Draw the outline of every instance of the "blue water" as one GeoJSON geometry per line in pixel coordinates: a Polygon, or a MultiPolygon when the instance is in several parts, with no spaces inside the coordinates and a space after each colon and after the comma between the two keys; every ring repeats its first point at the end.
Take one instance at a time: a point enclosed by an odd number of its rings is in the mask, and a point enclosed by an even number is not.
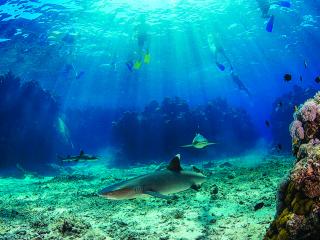
{"type": "MultiPolygon", "coordinates": [[[[223,155],[234,151],[222,146],[228,142],[236,145],[247,141],[246,131],[240,132],[240,137],[234,137],[240,127],[246,124],[245,118],[228,122],[231,126],[218,127],[221,131],[217,137],[209,125],[225,113],[222,104],[216,119],[206,119],[202,125],[197,119],[178,131],[176,127],[167,128],[151,125],[137,132],[123,133],[122,139],[114,140],[112,128],[126,110],[141,112],[153,99],[161,103],[165,97],[178,97],[185,101],[192,111],[214,99],[221,98],[227,101],[229,110],[239,107],[247,112],[251,131],[247,133],[256,135],[239,151],[234,150],[236,154],[255,148],[258,142],[263,141],[268,148],[273,149],[277,144],[284,145],[283,152],[290,153],[290,139],[288,127],[295,106],[301,103],[320,87],[314,80],[319,74],[320,12],[320,2],[316,0],[300,1],[290,1],[290,7],[272,3],[268,14],[274,16],[272,31],[265,31],[269,18],[263,18],[256,1],[206,0],[135,0],[92,1],[36,0],[32,1],[0,1],[0,73],[5,74],[9,71],[23,83],[34,80],[56,101],[58,108],[50,119],[50,108],[38,98],[32,102],[28,97],[18,100],[25,103],[19,110],[31,120],[17,125],[15,115],[0,122],[2,129],[12,128],[20,131],[3,134],[1,147],[5,152],[5,163],[22,157],[13,153],[21,148],[27,136],[35,139],[23,156],[38,156],[37,142],[46,145],[40,158],[55,159],[55,154],[76,154],[82,149],[97,154],[107,147],[119,149],[120,155],[124,147],[141,148],[157,148],[154,153],[146,154],[146,158],[156,158],[160,147],[167,156],[179,150],[179,144],[183,145],[180,135],[185,134],[185,144],[191,143],[193,137],[198,131],[209,137],[215,137],[224,150],[223,155]],[[210,33],[216,36],[225,56],[218,52],[218,62],[224,66],[224,71],[215,64],[215,57],[208,41],[210,33]],[[232,79],[230,65],[229,60],[235,72],[250,94],[240,90],[232,79]],[[49,136],[61,133],[56,121],[60,116],[66,126],[59,141],[49,136]],[[276,131],[271,128],[283,119],[285,124],[278,128],[283,136],[280,140],[273,137],[276,131]],[[291,99],[286,94],[293,92],[294,86],[299,86],[306,95],[300,93],[291,99]],[[129,69],[127,62],[135,63],[140,58],[142,62],[140,69],[129,69]],[[275,110],[284,114],[271,117],[277,106],[280,97],[284,107],[275,110]],[[283,79],[285,73],[292,74],[292,80],[288,82],[283,79]],[[14,138],[15,134],[20,134],[29,126],[24,135],[14,138]],[[33,112],[43,115],[32,119],[33,112]],[[151,61],[144,62],[147,52],[151,61]],[[36,109],[37,104],[42,104],[41,111],[36,109]],[[159,141],[151,142],[154,135],[159,141]]],[[[2,100],[8,107],[14,100],[2,100]]],[[[183,114],[174,116],[186,119],[188,114],[183,114]]],[[[1,111],[2,116],[9,116],[7,112],[1,111]]],[[[131,130],[138,127],[128,125],[131,130]]],[[[160,119],[157,114],[155,121],[160,119]]]]}

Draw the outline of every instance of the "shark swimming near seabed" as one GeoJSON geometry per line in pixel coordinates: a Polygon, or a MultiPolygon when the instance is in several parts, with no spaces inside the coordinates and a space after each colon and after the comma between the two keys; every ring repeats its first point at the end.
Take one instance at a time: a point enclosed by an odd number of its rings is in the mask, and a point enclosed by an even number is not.
{"type": "Polygon", "coordinates": [[[79,155],[73,156],[68,155],[68,156],[65,157],[57,156],[58,158],[59,159],[64,162],[77,162],[90,161],[94,161],[98,159],[98,157],[96,156],[92,156],[85,154],[83,150],[81,150],[79,155]]]}
{"type": "Polygon", "coordinates": [[[203,136],[201,134],[197,133],[192,142],[192,144],[180,146],[183,147],[193,147],[199,149],[201,149],[207,147],[207,146],[216,144],[217,143],[210,142],[203,136]]]}
{"type": "Polygon", "coordinates": [[[151,197],[149,196],[165,199],[170,199],[173,197],[166,194],[171,194],[179,192],[186,190],[190,188],[197,190],[202,183],[206,181],[206,176],[199,172],[183,170],[180,164],[180,154],[177,154],[171,161],[167,168],[162,170],[157,171],[124,181],[107,187],[103,189],[98,194],[108,199],[117,200],[121,200],[138,198],[151,197]]]}

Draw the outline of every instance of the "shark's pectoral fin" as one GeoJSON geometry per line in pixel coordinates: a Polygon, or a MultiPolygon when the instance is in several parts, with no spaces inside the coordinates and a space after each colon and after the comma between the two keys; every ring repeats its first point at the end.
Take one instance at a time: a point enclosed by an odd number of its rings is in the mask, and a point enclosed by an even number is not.
{"type": "Polygon", "coordinates": [[[146,191],[143,193],[154,197],[168,200],[173,198],[173,197],[161,194],[161,193],[153,191],[146,191]]]}
{"type": "Polygon", "coordinates": [[[187,145],[179,146],[185,148],[192,147],[194,146],[191,144],[187,145]]]}
{"type": "Polygon", "coordinates": [[[196,191],[200,191],[198,190],[202,187],[200,185],[194,184],[190,187],[190,188],[196,191]]]}
{"type": "Polygon", "coordinates": [[[213,145],[218,144],[213,142],[209,142],[208,141],[207,146],[209,145],[213,145]]]}

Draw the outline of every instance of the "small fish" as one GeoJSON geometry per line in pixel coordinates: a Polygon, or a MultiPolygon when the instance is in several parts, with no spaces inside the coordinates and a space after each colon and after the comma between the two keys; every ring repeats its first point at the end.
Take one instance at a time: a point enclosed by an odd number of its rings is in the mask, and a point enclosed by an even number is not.
{"type": "Polygon", "coordinates": [[[288,1],[278,1],[278,3],[277,4],[282,7],[290,8],[291,7],[291,3],[288,1]]]}
{"type": "Polygon", "coordinates": [[[320,83],[320,76],[317,76],[315,79],[316,84],[317,83],[320,83]]]}
{"type": "Polygon", "coordinates": [[[281,107],[282,109],[283,103],[281,101],[279,102],[278,103],[275,110],[277,113],[281,107]]]}
{"type": "Polygon", "coordinates": [[[300,81],[303,81],[303,78],[300,74],[299,80],[300,78],[300,81]]]}
{"type": "Polygon", "coordinates": [[[304,68],[306,69],[308,65],[307,66],[307,62],[308,61],[304,60],[304,68]]]}
{"type": "Polygon", "coordinates": [[[294,111],[295,113],[298,112],[299,108],[298,110],[298,106],[295,105],[294,107],[294,111]]]}
{"type": "Polygon", "coordinates": [[[287,73],[288,74],[285,74],[283,78],[284,78],[284,81],[288,82],[292,80],[292,75],[287,73]]]}
{"type": "Polygon", "coordinates": [[[265,125],[268,127],[270,127],[270,123],[267,119],[265,122],[265,125]]]}
{"type": "Polygon", "coordinates": [[[272,15],[269,19],[266,26],[266,31],[268,32],[272,32],[273,28],[274,20],[274,16],[272,15]]]}
{"type": "Polygon", "coordinates": [[[282,144],[277,144],[277,146],[276,146],[279,151],[283,150],[282,149],[282,144]]]}

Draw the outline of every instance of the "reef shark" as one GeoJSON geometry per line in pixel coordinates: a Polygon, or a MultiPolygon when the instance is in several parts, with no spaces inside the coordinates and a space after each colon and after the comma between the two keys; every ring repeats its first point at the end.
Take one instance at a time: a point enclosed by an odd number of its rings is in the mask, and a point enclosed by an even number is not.
{"type": "Polygon", "coordinates": [[[194,138],[192,142],[192,144],[188,145],[180,146],[183,147],[193,147],[199,149],[201,149],[207,147],[207,146],[216,144],[217,143],[209,142],[208,141],[208,140],[200,134],[198,132],[194,138]]]}
{"type": "Polygon", "coordinates": [[[101,190],[98,194],[108,199],[117,200],[131,199],[138,198],[149,197],[151,196],[164,199],[169,199],[173,197],[166,194],[170,194],[180,192],[189,189],[189,188],[198,189],[200,184],[201,184],[206,180],[206,176],[201,173],[192,171],[186,171],[181,168],[180,161],[180,154],[177,154],[171,161],[166,169],[160,170],[144,175],[121,182],[107,187],[101,190]]]}
{"type": "Polygon", "coordinates": [[[79,155],[75,156],[71,156],[69,155],[65,157],[58,156],[58,160],[59,159],[64,162],[72,162],[89,161],[94,161],[98,159],[98,157],[94,156],[92,156],[85,154],[83,150],[81,150],[79,155]]]}

